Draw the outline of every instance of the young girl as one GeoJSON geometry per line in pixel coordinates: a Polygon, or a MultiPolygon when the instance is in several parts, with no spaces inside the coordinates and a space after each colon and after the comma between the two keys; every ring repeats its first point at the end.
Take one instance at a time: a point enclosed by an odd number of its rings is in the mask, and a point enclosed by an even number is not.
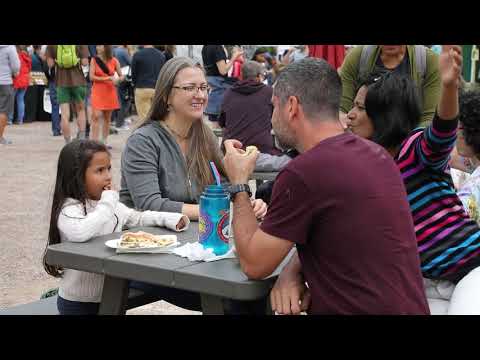
{"type": "MultiPolygon", "coordinates": [[[[94,140],[100,140],[99,118],[103,115],[103,125],[102,129],[103,137],[103,142],[106,143],[109,134],[112,111],[120,108],[116,87],[116,82],[122,82],[125,78],[122,73],[118,60],[113,57],[113,52],[112,45],[96,45],[97,55],[91,59],[90,70],[90,78],[93,84],[92,89],[91,101],[93,110],[92,114],[91,137],[94,140]],[[119,78],[115,80],[114,73],[118,74],[119,78]]],[[[108,144],[106,148],[111,148],[108,144]]]]}
{"type": "Polygon", "coordinates": [[[480,92],[478,91],[468,91],[460,94],[459,101],[459,122],[457,140],[456,146],[458,154],[469,161],[473,171],[469,178],[465,181],[458,191],[458,195],[470,217],[480,223],[480,166],[480,125],[479,121],[480,111],[480,92]]]}
{"type": "MultiPolygon", "coordinates": [[[[56,182],[52,207],[48,246],[54,244],[62,242],[85,242],[93,237],[121,231],[125,228],[136,226],[162,226],[172,230],[179,231],[187,229],[190,220],[182,214],[150,211],[139,212],[125,206],[118,201],[119,195],[112,188],[111,161],[109,153],[105,145],[89,140],[78,140],[67,144],[62,150],[59,157],[56,182]]],[[[57,306],[60,314],[65,315],[75,314],[84,315],[92,315],[98,313],[104,279],[103,275],[88,273],[71,269],[63,269],[47,263],[44,254],[43,261],[45,270],[52,276],[61,277],[57,306]]]]}

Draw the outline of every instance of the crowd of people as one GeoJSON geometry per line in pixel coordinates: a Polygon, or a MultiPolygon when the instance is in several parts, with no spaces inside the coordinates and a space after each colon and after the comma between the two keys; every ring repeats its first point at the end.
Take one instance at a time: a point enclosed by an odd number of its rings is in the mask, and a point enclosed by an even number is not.
{"type": "MultiPolygon", "coordinates": [[[[21,108],[29,72],[39,61],[49,82],[52,103],[52,133],[64,136],[66,144],[60,153],[48,245],[63,241],[82,242],[114,230],[140,225],[163,226],[176,231],[184,231],[192,221],[199,220],[199,198],[204,186],[215,183],[210,167],[212,161],[217,166],[233,202],[233,235],[242,270],[252,280],[269,276],[295,247],[296,250],[289,263],[285,266],[268,298],[252,303],[230,301],[225,306],[231,314],[262,312],[266,301],[280,314],[480,314],[480,91],[466,90],[462,76],[462,48],[458,45],[445,45],[435,51],[424,45],[364,45],[350,48],[338,69],[325,59],[314,56],[310,45],[299,45],[276,55],[265,48],[257,49],[250,58],[241,46],[203,45],[202,64],[187,57],[176,56],[174,46],[141,45],[132,56],[129,45],[49,45],[44,52],[36,45],[34,62],[24,46],[0,46],[0,143],[10,143],[2,136],[15,100],[21,108]],[[112,186],[110,155],[107,140],[113,115],[118,128],[126,128],[125,119],[134,101],[138,118],[121,154],[121,184],[117,192],[112,186]],[[279,171],[275,181],[260,183],[253,199],[248,182],[253,171],[279,171]],[[70,131],[70,109],[75,111],[78,125],[77,139],[74,142],[70,131]],[[450,172],[462,171],[468,180],[454,183],[450,172]],[[223,140],[220,146],[212,129],[222,128],[223,140]],[[244,152],[252,144],[259,150],[248,154],[244,152]],[[54,109],[61,108],[61,119],[53,116],[54,109]]],[[[44,263],[47,273],[61,278],[58,307],[61,314],[98,314],[103,277],[44,263]]],[[[191,310],[201,310],[198,293],[131,281],[130,287],[156,294],[159,298],[191,310]]],[[[23,111],[17,109],[17,120],[21,124],[23,111]]]]}

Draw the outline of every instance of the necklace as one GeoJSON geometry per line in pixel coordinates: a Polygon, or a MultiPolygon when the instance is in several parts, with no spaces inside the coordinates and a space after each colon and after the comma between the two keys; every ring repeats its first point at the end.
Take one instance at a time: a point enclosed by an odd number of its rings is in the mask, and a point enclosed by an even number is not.
{"type": "Polygon", "coordinates": [[[189,138],[189,134],[188,134],[185,136],[181,135],[174,130],[165,122],[164,123],[164,124],[169,130],[171,132],[176,136],[182,140],[187,140],[189,138]]]}

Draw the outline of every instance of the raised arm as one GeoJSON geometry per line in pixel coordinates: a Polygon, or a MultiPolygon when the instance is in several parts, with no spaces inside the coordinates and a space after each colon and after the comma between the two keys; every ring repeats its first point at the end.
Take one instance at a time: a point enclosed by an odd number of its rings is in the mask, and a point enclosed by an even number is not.
{"type": "Polygon", "coordinates": [[[455,143],[458,120],[458,90],[462,65],[462,53],[461,46],[455,45],[444,45],[442,52],[439,58],[439,69],[441,80],[440,100],[437,109],[437,113],[434,117],[432,124],[425,129],[422,136],[416,146],[416,151],[423,164],[436,170],[444,170],[448,165],[449,159],[455,143]]]}

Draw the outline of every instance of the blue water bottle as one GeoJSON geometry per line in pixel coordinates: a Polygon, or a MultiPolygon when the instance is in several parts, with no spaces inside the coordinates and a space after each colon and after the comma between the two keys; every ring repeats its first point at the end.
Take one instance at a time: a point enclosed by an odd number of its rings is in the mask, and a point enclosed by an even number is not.
{"type": "Polygon", "coordinates": [[[228,235],[230,224],[230,195],[222,185],[208,185],[200,197],[199,235],[199,241],[206,249],[211,248],[214,254],[218,256],[227,253],[230,248],[228,235]]]}

